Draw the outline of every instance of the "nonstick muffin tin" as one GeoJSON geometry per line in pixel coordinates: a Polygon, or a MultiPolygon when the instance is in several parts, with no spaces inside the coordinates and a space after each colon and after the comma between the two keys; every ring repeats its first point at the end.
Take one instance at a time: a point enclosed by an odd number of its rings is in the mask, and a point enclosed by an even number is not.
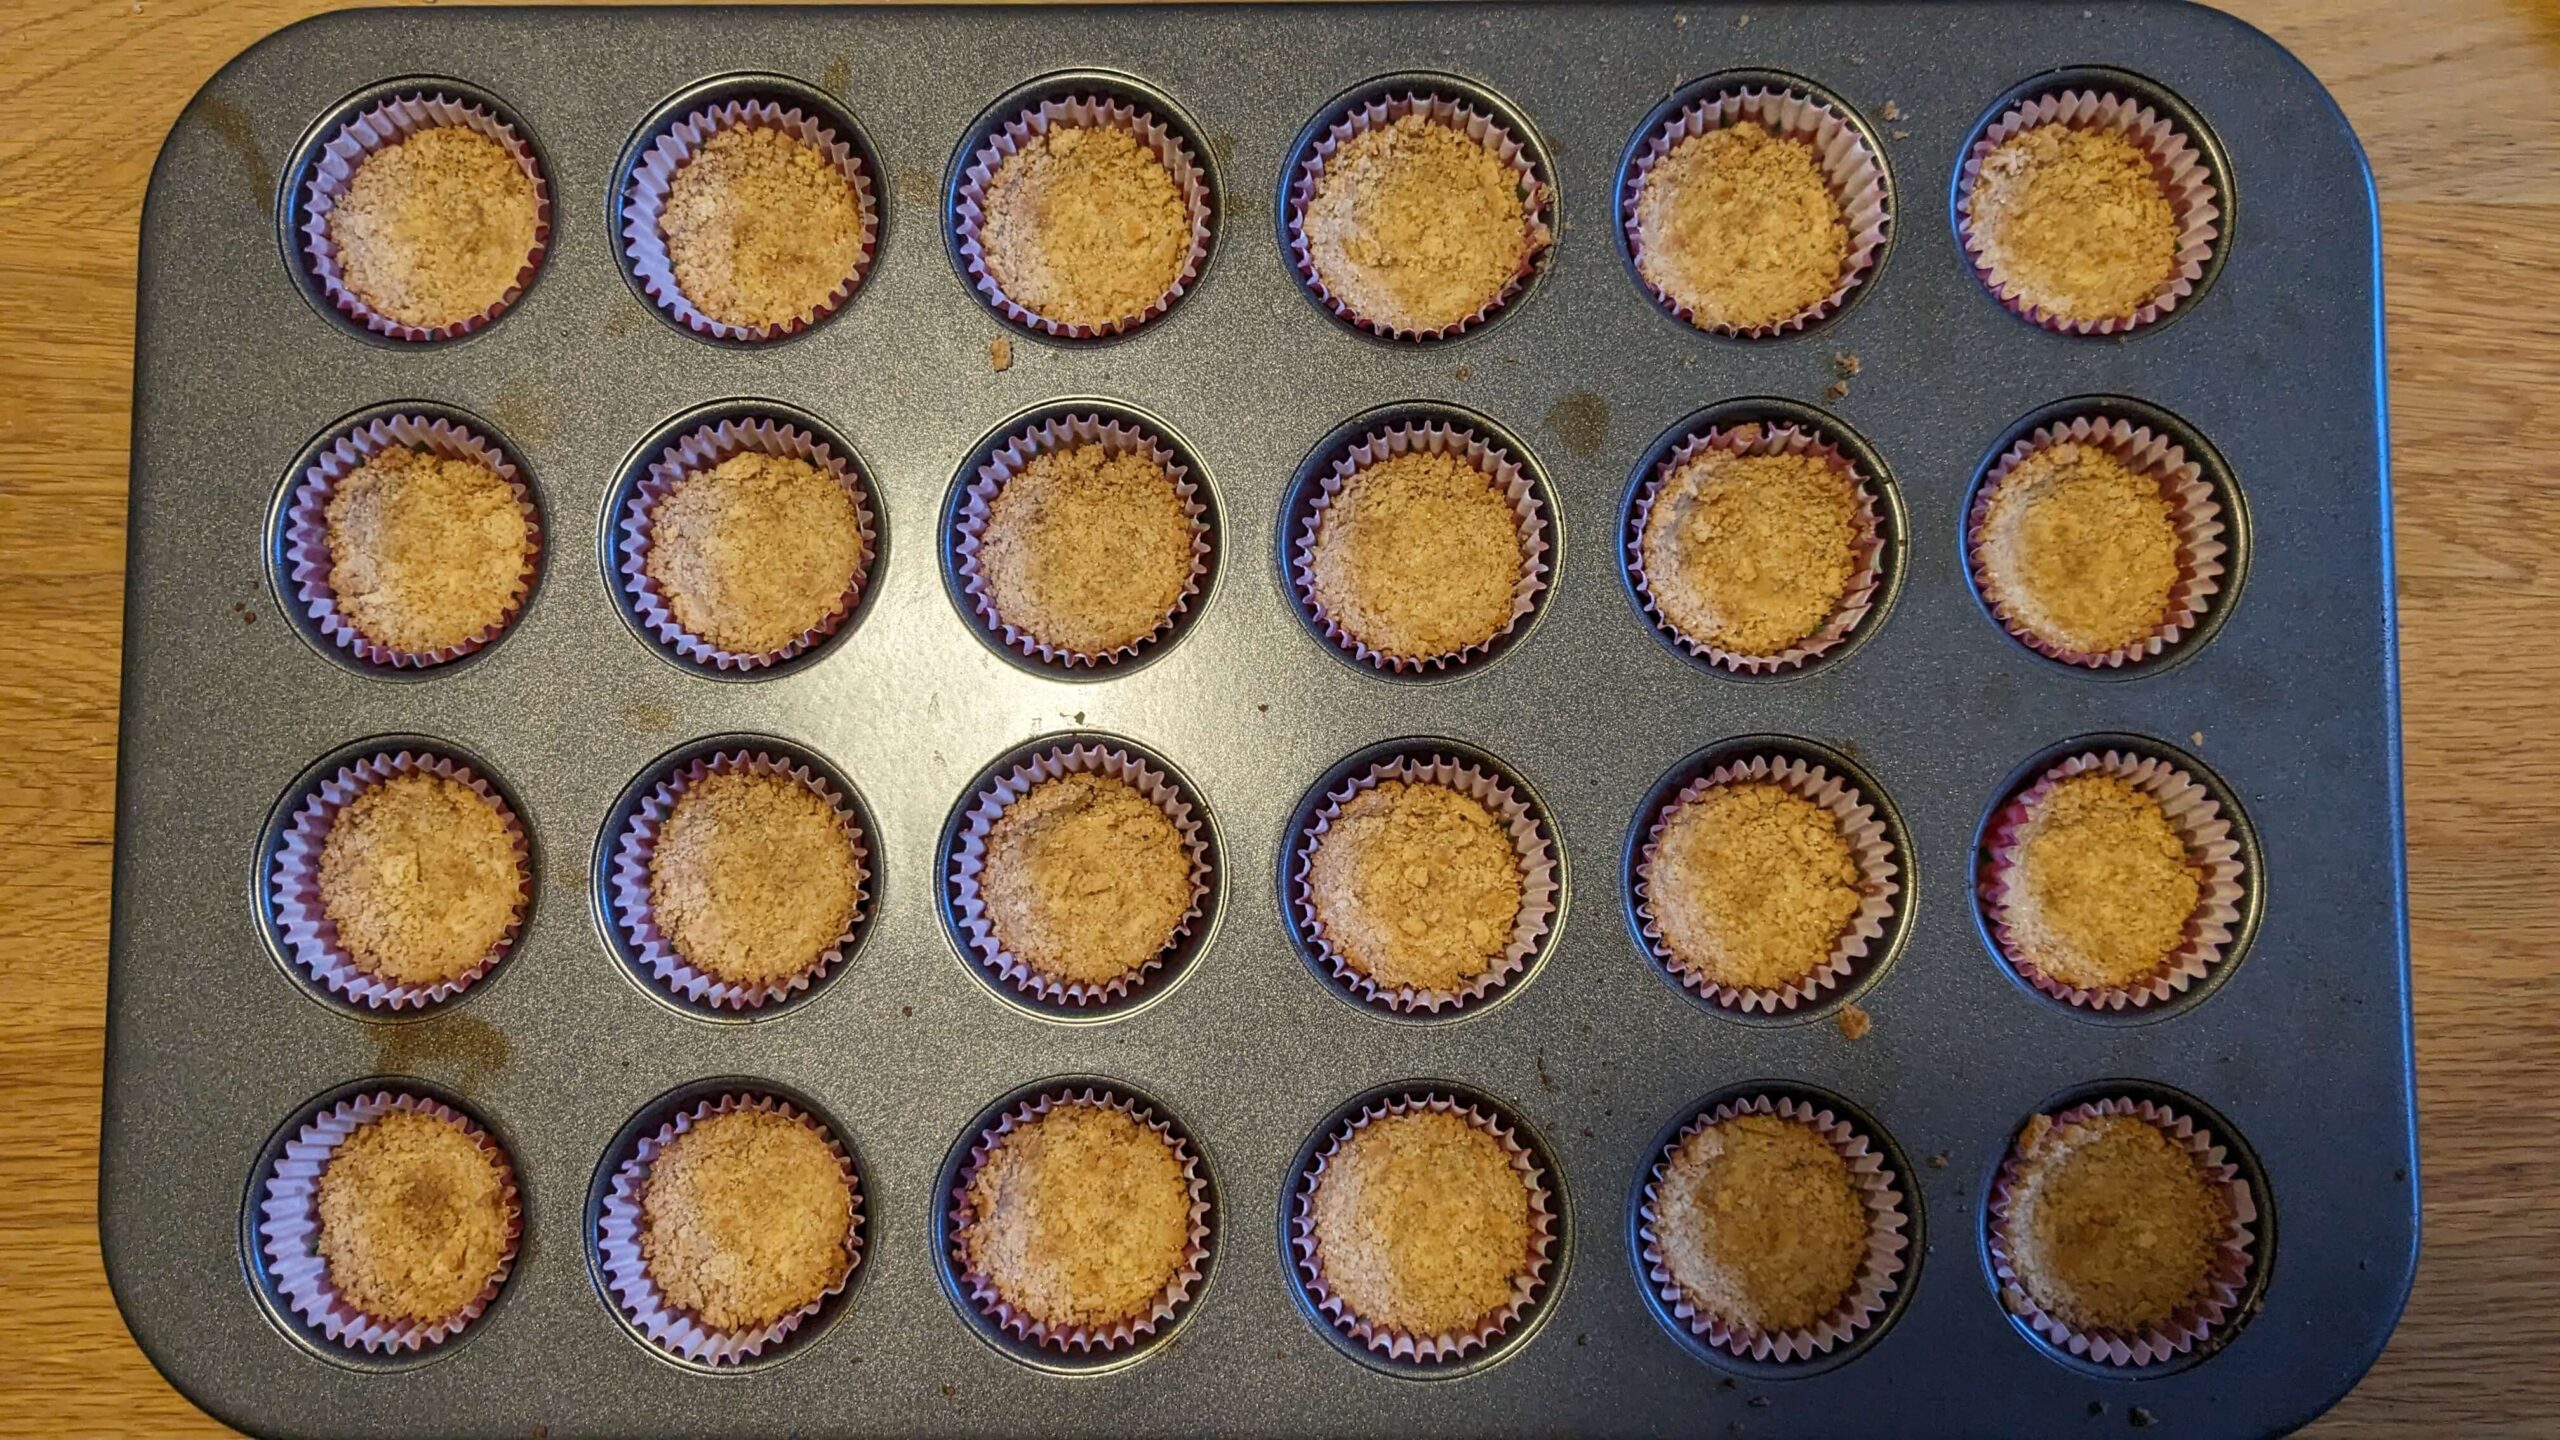
{"type": "Polygon", "coordinates": [[[103,1251],[128,1323],[170,1380],[222,1419],[272,1433],[2050,1433],[2156,1423],[2182,1434],[2267,1434],[2342,1396],[2383,1345],[2412,1278],[2417,1224],[2374,212],[2368,173],[2340,113],[2296,62],[2244,25],[2178,5],[1930,5],[356,11],[301,24],[234,61],[192,102],[165,146],[143,219],[124,712],[102,1169],[103,1251]],[[2131,1371],[2069,1358],[2003,1312],[1985,1248],[1985,1190],[2030,1114],[2120,1096],[2167,1101],[2229,1142],[2261,1212],[2241,1316],[2198,1354],[2131,1371]],[[951,1178],[979,1124],[1032,1094],[1090,1082],[1142,1101],[1198,1146],[1213,1199],[1213,1249],[1188,1308],[1135,1356],[1098,1364],[1029,1349],[974,1317],[940,1259],[951,1178]],[[1875,1140],[1902,1181],[1910,1247],[1882,1322],[1811,1363],[1742,1362],[1676,1328],[1641,1279],[1633,1212],[1658,1149],[1705,1106],[1755,1094],[1819,1102],[1875,1140]],[[1546,1165],[1559,1232],[1543,1292],[1493,1349],[1424,1372],[1357,1348],[1315,1314],[1284,1248],[1299,1173],[1338,1121],[1413,1081],[1503,1116],[1546,1165]],[[1769,340],[1720,339],[1664,313],[1635,282],[1615,222],[1621,170],[1658,104],[1735,70],[1790,76],[1845,108],[1883,156],[1894,207],[1883,256],[1835,317],[1769,340]],[[943,849],[978,776],[1044,736],[1102,737],[1158,759],[1202,806],[1215,879],[1183,949],[1130,1004],[1087,1015],[1021,1000],[974,963],[947,907],[943,849]],[[1973,897],[1978,842],[1996,805],[2057,758],[2109,746],[2176,760],[2234,813],[2249,878],[2236,946],[2206,980],[2166,1005],[2100,1014],[2032,991],[1991,952],[1973,897]],[[679,1108],[744,1087],[812,1112],[846,1142],[863,1187],[864,1258],[846,1291],[756,1362],[712,1371],[657,1351],[607,1301],[592,1235],[618,1157],[679,1108]],[[476,1116],[512,1153],[524,1197],[522,1253],[487,1314],[440,1348],[393,1356],[337,1348],[280,1309],[254,1239],[257,1177],[303,1118],[383,1087],[418,1091],[476,1116]],[[1559,863],[1554,932],[1496,997],[1438,1016],[1393,1013],[1335,985],[1284,905],[1296,833],[1328,786],[1402,742],[1499,767],[1549,826],[1559,863]],[[278,827],[308,784],[351,758],[408,743],[484,774],[528,827],[534,898],[510,957],[464,996],[422,1012],[362,1010],[305,983],[275,940],[262,878],[278,827]],[[761,402],[807,416],[856,463],[877,508],[876,579],[839,632],[781,665],[714,674],[661,647],[625,608],[609,564],[620,498],[678,417],[761,402]],[[1509,305],[1453,341],[1397,344],[1354,331],[1301,290],[1278,221],[1297,146],[1343,106],[1412,73],[1496,109],[1540,158],[1556,194],[1557,244],[1509,305]],[[1037,337],[987,309],[951,256],[952,182],[1004,96],[1065,71],[1145,97],[1200,144],[1217,206],[1213,247],[1191,292],[1136,333],[1093,343],[1037,337]],[[1008,430],[1071,401],[1153,419],[1203,483],[1217,563],[1175,631],[1124,663],[1066,673],[1022,656],[955,601],[945,518],[953,489],[1008,430]],[[470,417],[520,464],[544,523],[542,575],[507,635],[429,670],[368,670],[307,627],[277,566],[280,498],[315,446],[382,406],[470,417]],[[743,1018],[656,989],[611,914],[610,847],[650,776],[715,748],[811,761],[865,818],[872,907],[850,956],[817,987],[743,1018]],[[1641,948],[1630,887],[1653,805],[1721,757],[1774,750],[1850,775],[1887,823],[1903,888],[1883,937],[1844,985],[1796,1011],[1733,1013],[1684,992],[1641,948]],[[2177,427],[2223,500],[2231,570],[2204,624],[2166,656],[2116,672],[2068,668],[2011,639],[1972,591],[1961,536],[1978,475],[2034,424],[2090,407],[2177,427]],[[2195,295],[2130,337],[2061,336],[2010,315],[1975,278],[1953,233],[1952,182],[1972,135],[2012,96],[2078,82],[2130,90],[2189,124],[2222,182],[2223,234],[2195,295]],[[1348,420],[1466,417],[1511,447],[1548,503],[1550,585],[1494,653],[1445,673],[1391,676],[1336,652],[1300,612],[1283,568],[1310,483],[1348,420]],[[1859,460],[1880,493],[1883,573],[1874,609],[1847,642],[1799,673],[1737,677],[1680,651],[1640,611],[1621,559],[1630,488],[1690,428],[1748,418],[1810,419],[1859,460]],[[861,288],[805,336],[759,346],[697,338],[646,299],[619,258],[619,176],[652,128],[745,84],[841,110],[882,197],[877,250],[861,288]],[[519,302],[479,334],[426,344],[367,337],[314,296],[293,241],[301,167],[338,119],[416,80],[492,102],[537,148],[553,202],[549,253],[519,302]]]}

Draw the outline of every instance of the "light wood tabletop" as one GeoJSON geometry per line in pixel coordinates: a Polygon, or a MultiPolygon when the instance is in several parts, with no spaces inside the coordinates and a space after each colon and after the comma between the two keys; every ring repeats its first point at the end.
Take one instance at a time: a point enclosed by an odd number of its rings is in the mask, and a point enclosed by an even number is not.
{"type": "MultiPolygon", "coordinates": [[[[2377,172],[2385,236],[2416,1019],[2423,1113],[2424,1262],[2406,1318],[2371,1376],[2315,1430],[2338,1437],[2412,1427],[2476,1435],[2560,1430],[2560,749],[2544,748],[2560,719],[2560,266],[2560,0],[2228,0],[2305,60],[2344,104],[2377,172]]],[[[0,8],[0,630],[22,648],[0,671],[0,1429],[33,1433],[220,1433],[160,1378],[126,1334],[99,1263],[95,1214],[138,213],[158,145],[189,96],[234,53],[329,0],[14,0],[0,8]]]]}

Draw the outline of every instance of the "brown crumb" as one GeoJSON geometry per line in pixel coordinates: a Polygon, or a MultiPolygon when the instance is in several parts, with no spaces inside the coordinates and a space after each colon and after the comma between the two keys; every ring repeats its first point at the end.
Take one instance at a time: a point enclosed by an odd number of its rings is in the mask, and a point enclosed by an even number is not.
{"type": "Polygon", "coordinates": [[[864,875],[843,820],[825,798],[791,776],[730,770],[706,774],[683,790],[660,829],[650,867],[649,886],[655,920],[674,950],[692,965],[720,980],[737,985],[773,985],[806,972],[850,930],[860,907],[864,875]]]}
{"type": "Polygon", "coordinates": [[[1315,600],[1329,620],[1374,651],[1411,660],[1452,655],[1491,640],[1510,624],[1526,561],[1519,515],[1493,477],[1458,455],[1412,450],[1357,470],[1341,487],[1319,522],[1308,566],[1315,600]]]}
{"type": "Polygon", "coordinates": [[[2176,214],[2143,147],[2114,131],[2081,129],[2057,123],[2028,129],[1996,147],[1985,159],[1970,198],[1972,234],[1991,273],[2016,288],[2019,298],[2065,319],[2092,321],[2130,316],[2164,292],[2176,275],[2179,232],[2176,214]]]}
{"type": "Polygon", "coordinates": [[[2180,537],[2171,502],[2158,482],[2101,446],[2066,442],[2039,449],[2018,462],[1994,489],[1975,543],[1978,562],[2008,619],[2048,643],[2094,656],[2142,641],[2167,621],[2180,573],[2180,537]]]}
{"type": "Polygon", "coordinates": [[[1819,454],[1741,455],[1719,447],[1693,455],[1664,480],[1652,502],[1639,542],[1648,596],[1675,629],[1701,643],[1743,656],[1776,656],[1820,633],[1836,614],[1856,575],[1859,502],[1852,480],[1835,462],[1819,454]]]}
{"type": "Polygon", "coordinates": [[[2064,1126],[2041,1114],[2031,1120],[2019,1138],[2007,1220],[2008,1246],[2018,1282],[2039,1306],[2071,1326],[2133,1332],[2160,1325],[2208,1294],[2215,1257],[2234,1224],[2227,1196],[2207,1179],[2186,1147],[2136,1115],[2097,1115],[2064,1126]]]}
{"type": "Polygon", "coordinates": [[[1910,138],[1910,132],[1902,129],[1895,129],[1890,132],[1890,138],[1897,141],[1902,141],[1910,138]]]}
{"type": "Polygon", "coordinates": [[[852,278],[863,257],[866,227],[862,201],[832,159],[791,132],[752,122],[724,128],[707,139],[674,174],[658,221],[679,288],[696,309],[716,321],[742,327],[778,327],[813,319],[852,278]]]}
{"type": "Polygon", "coordinates": [[[2189,859],[2184,841],[2156,799],[2117,776],[2085,772],[2060,780],[2030,812],[2018,831],[2001,916],[2015,957],[2067,985],[2094,988],[2128,987],[2156,973],[2183,944],[2184,930],[2202,895],[2201,875],[2189,859]]]}
{"type": "Polygon", "coordinates": [[[1191,1196],[1181,1157],[1163,1136],[1117,1107],[1088,1101],[1060,1105],[1006,1133],[966,1187],[971,1219],[955,1237],[971,1269],[985,1276],[1005,1303],[1048,1326],[1103,1328],[1152,1316],[1184,1268],[1191,1234],[1191,1196]]]}
{"type": "Polygon", "coordinates": [[[420,771],[393,775],[359,793],[337,813],[322,844],[317,876],[321,909],[335,925],[337,942],[359,970],[398,985],[430,985],[455,979],[487,959],[521,916],[529,879],[512,830],[496,804],[459,781],[420,771]]]}
{"type": "Polygon", "coordinates": [[[642,1191],[641,1246],[647,1272],[671,1307],[718,1331],[759,1330],[817,1301],[852,1269],[853,1192],[832,1144],[811,1124],[766,1111],[737,1110],[704,1117],[673,1138],[652,1160],[642,1191]]]}
{"type": "Polygon", "coordinates": [[[1850,387],[1846,380],[1834,380],[1826,389],[1826,397],[1835,401],[1844,399],[1850,394],[1850,387]]]}
{"type": "Polygon", "coordinates": [[[1158,805],[1125,781],[1106,775],[1080,771],[1038,783],[1007,806],[988,833],[980,884],[997,944],[1021,963],[1052,982],[1100,985],[1136,974],[1165,950],[1196,898],[1188,854],[1179,831],[1158,805]]]}
{"type": "Polygon", "coordinates": [[[1843,379],[1855,377],[1862,371],[1862,361],[1855,352],[1836,352],[1832,357],[1832,364],[1836,375],[1843,379]]]}
{"type": "Polygon", "coordinates": [[[1178,282],[1192,244],[1190,216],[1173,174],[1157,153],[1126,128],[1055,123],[998,164],[984,189],[981,243],[989,275],[1009,299],[1044,319],[1063,324],[1097,326],[1134,321],[1178,282]]]}
{"type": "Polygon", "coordinates": [[[1354,970],[1390,992],[1402,986],[1434,994],[1453,994],[1497,966],[1508,950],[1522,905],[1524,880],[1515,847],[1498,816],[1475,798],[1447,785],[1386,781],[1354,795],[1318,842],[1307,869],[1310,898],[1327,944],[1354,970]]]}
{"type": "Polygon", "coordinates": [[[747,451],[681,477],[650,512],[651,545],[642,563],[683,629],[723,649],[748,655],[775,652],[833,620],[848,608],[866,561],[859,511],[845,484],[834,475],[798,458],[747,451]]]}
{"type": "Polygon", "coordinates": [[[1013,360],[1012,343],[1008,337],[999,336],[990,340],[988,347],[991,368],[999,374],[1010,369],[1013,360]]]}
{"type": "Polygon", "coordinates": [[[1842,209],[1825,178],[1812,145],[1745,121],[1682,139],[1652,167],[1636,197],[1637,267],[1647,283],[1692,312],[1693,324],[1746,329],[1782,323],[1824,302],[1838,288],[1847,265],[1851,239],[1842,209]]]}
{"type": "Polygon", "coordinates": [[[469,320],[502,303],[536,250],[540,208],[535,184],[503,143],[463,125],[441,125],[421,129],[362,158],[327,220],[345,283],[368,307],[406,325],[432,329],[469,320]]]}
{"type": "Polygon", "coordinates": [[[1834,814],[1774,782],[1743,780],[1716,786],[1679,806],[1661,826],[1647,881],[1648,904],[1674,969],[1737,989],[1774,989],[1803,980],[1825,964],[1862,904],[1862,873],[1834,814]]]}
{"type": "Polygon", "coordinates": [[[2192,732],[2190,739],[2192,744],[2201,747],[2205,742],[2205,735],[2201,730],[2192,732]]]}
{"type": "Polygon", "coordinates": [[[1873,1023],[1871,1015],[1861,1007],[1851,1004],[1842,1008],[1837,1017],[1838,1029],[1845,1039],[1855,1041],[1863,1039],[1872,1031],[1873,1023]]]}
{"type": "Polygon", "coordinates": [[[394,1109],[356,1127],[334,1150],[315,1182],[316,1248],[326,1266],[329,1282],[345,1303],[373,1319],[429,1324],[451,1318],[480,1295],[494,1277],[507,1247],[507,1226],[515,1213],[506,1196],[506,1166],[459,1125],[430,1114],[394,1109]]]}
{"type": "Polygon", "coordinates": [[[339,612],[369,642],[416,654],[458,645],[487,633],[510,617],[530,586],[536,544],[534,523],[506,480],[485,464],[394,445],[370,457],[338,481],[322,515],[330,564],[329,581],[339,612]]]}
{"type": "Polygon", "coordinates": [[[1951,1157],[1949,1152],[1942,1151],[1928,1156],[1926,1163],[1931,1169],[1945,1169],[1949,1165],[1951,1157]]]}
{"type": "Polygon", "coordinates": [[[1352,1132],[1331,1156],[1311,1198],[1316,1265],[1325,1287],[1361,1319],[1423,1336],[1465,1331],[1506,1307],[1532,1271],[1530,1186],[1499,1139],[1459,1115],[1430,1109],[1381,1116],[1352,1132]]]}
{"type": "Polygon", "coordinates": [[[1652,1231],[1670,1275],[1691,1304],[1741,1330],[1778,1331],[1806,1328],[1834,1310],[1850,1293],[1867,1249],[1870,1224],[1847,1162],[1828,1138],[1801,1121],[1748,1112],[1702,1127],[1674,1148],[1656,1185],[1652,1231]]]}
{"type": "Polygon", "coordinates": [[[1357,315],[1398,331],[1438,331],[1461,323],[1498,301],[1534,258],[1540,239],[1516,171],[1488,146],[1456,127],[1413,113],[1352,135],[1328,161],[1306,206],[1303,227],[1313,268],[1332,295],[1357,315]]]}
{"type": "Polygon", "coordinates": [[[1098,657],[1143,640],[1167,627],[1195,569],[1195,527],[1171,475],[1145,452],[1110,453],[1101,444],[1082,444],[1037,454],[999,488],[989,505],[976,560],[1001,620],[1056,648],[1098,657]]]}
{"type": "Polygon", "coordinates": [[[1881,106],[1880,117],[1887,122],[1897,121],[1904,118],[1904,113],[1896,101],[1889,99],[1881,106]]]}

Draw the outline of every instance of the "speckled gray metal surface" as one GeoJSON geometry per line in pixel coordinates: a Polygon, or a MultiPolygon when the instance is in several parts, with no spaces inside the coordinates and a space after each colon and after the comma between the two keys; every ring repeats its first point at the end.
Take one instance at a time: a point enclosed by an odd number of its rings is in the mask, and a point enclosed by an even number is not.
{"type": "Polygon", "coordinates": [[[143,219],[126,663],[101,1191],[104,1256],[133,1332],[172,1381],[224,1420],[271,1434],[1108,1433],[2105,1433],[2146,1414],[2174,1434],[2266,1434],[2341,1396],[2381,1348],[2412,1277],[2417,1230],[2374,212],[2367,171],[2339,112],[2295,61],[2237,22],[2174,4],[352,11],[298,26],[235,60],[192,102],[166,143],[143,219]],[[1370,1088],[1418,1076],[1457,1082],[1507,1106],[1550,1149],[1567,1203],[1566,1263],[1525,1342],[1453,1378],[1422,1382],[1353,1361],[1321,1335],[1286,1280],[1279,1223],[1293,1159],[1325,1117],[1370,1088]],[[2248,1146],[2271,1214],[2257,1311],[2216,1354],[2154,1375],[2096,1372],[2043,1351],[2003,1314],[1982,1257],[1983,1193],[2011,1133],[2039,1105],[2123,1080],[2200,1099],[2248,1146]],[[1206,1153],[1217,1196],[1215,1264],[1176,1339],[1107,1374],[1028,1367],[954,1313],[933,1249],[936,1176],[974,1116],[1027,1082],[1073,1074],[1115,1079],[1162,1103],[1206,1153]],[[1621,871],[1640,805],[1683,756],[1751,733],[1798,737],[1857,765],[1898,813],[1908,902],[1900,946],[1861,996],[1873,1033],[1720,1017],[1673,988],[1632,940],[1621,871]],[[1920,1233],[1902,1304],[1870,1343],[1799,1378],[1704,1359],[1660,1324],[1632,1265],[1625,1207],[1659,1137],[1704,1098],[1760,1081],[1827,1091],[1857,1108],[1906,1166],[1920,1233]],[[1214,821],[1222,886],[1204,946],[1160,999],[1110,1023],[1064,1024],[1004,1002],[960,960],[937,912],[936,840],[973,774],[1026,739],[1079,728],[1139,741],[1189,777],[1214,821]],[[2255,835],[2255,939],[2202,998],[2137,1024],[2069,1012],[2016,983],[1985,947],[1968,884],[1978,825],[2021,765],[2074,737],[2105,731],[2174,745],[2226,782],[2255,835]],[[1309,785],[1365,746],[1444,735],[1499,758],[1546,805],[1564,860],[1562,932],[1516,994],[1457,1023],[1395,1024],[1321,984],[1293,948],[1276,890],[1291,819],[1309,785]],[[617,1135],[676,1088],[719,1075],[767,1081],[834,1116],[865,1177],[868,1252],[847,1298],[778,1362],[716,1377],[669,1362],[616,1319],[588,1264],[591,1184],[617,1135]],[[1616,550],[1628,477],[1676,421],[1714,402],[1766,394],[1820,406],[1873,447],[1900,503],[1893,603],[1847,658],[1791,681],[1708,674],[1662,643],[1629,601],[1616,550]],[[1958,525],[1975,473],[2014,423],[2060,399],[2097,393],[2162,406],[2219,450],[2246,505],[2247,576],[2224,625],[2182,662],[2127,678],[2067,671],[2014,643],[1978,607],[1962,568],[1958,525]],[[738,732],[780,737],[839,770],[873,818],[877,915],[839,979],[757,1024],[703,1020],[650,991],[599,922],[595,855],[624,789],[670,751],[738,732]],[[1010,664],[953,605],[936,562],[945,491],[981,436],[1028,407],[1081,394],[1132,402],[1177,427],[1208,474],[1222,534],[1219,573],[1181,638],[1140,669],[1074,684],[1010,664]],[[796,405],[842,433],[878,493],[887,537],[877,591],[852,633],[774,679],[726,684],[673,666],[621,620],[600,554],[608,500],[642,439],[695,406],[746,396],[796,405]],[[1299,622],[1277,561],[1285,496],[1310,449],[1348,416],[1411,400],[1464,405],[1512,431],[1549,481],[1560,522],[1557,581],[1531,631],[1458,679],[1401,683],[1345,665],[1299,622]],[[274,954],[253,883],[271,811],[324,756],[392,734],[428,737],[486,764],[530,824],[538,888],[518,952],[471,994],[424,1019],[372,1020],[317,1000],[274,954]],[[1565,230],[1547,273],[1499,322],[1449,345],[1395,347],[1347,333],[1303,296],[1273,236],[1278,180],[1298,132],[1341,91],[1404,69],[1454,73],[1515,105],[1553,159],[1565,230]],[[988,364],[1000,326],[952,268],[941,226],[953,149],[996,96],[1069,66],[1125,71],[1173,96],[1204,132],[1223,199],[1217,246],[1198,290],[1132,339],[1072,347],[1016,336],[1009,370],[988,364]],[[388,1366],[297,1336],[262,1296],[243,1221],[262,1147],[314,1103],[374,1077],[408,1077],[468,1105],[511,1147],[527,1196],[525,1252],[499,1301],[456,1344],[388,1366]],[[2049,336],[2003,313],[1968,273],[1947,218],[1951,173],[1984,110],[2022,80],[2076,64],[2138,71],[2195,107],[2226,157],[2238,207],[2222,273],[2170,322],[2122,341],[2049,336]],[[1737,66],[1778,69],[1829,87],[1879,136],[1897,200],[1891,251],[1855,306],[1810,334],[1750,344],[1705,337],[1659,312],[1633,282],[1613,235],[1617,167],[1646,114],[1683,82],[1737,66]],[[482,418],[526,463],[550,526],[545,575],[517,629],[480,657],[419,679],[363,675],[297,634],[269,580],[270,512],[294,457],[349,413],[396,400],[449,404],[482,418]],[[886,183],[881,255],[852,304],[804,339],[757,349],[710,345],[661,322],[616,264],[616,159],[661,101],[731,71],[795,76],[851,110],[886,183]],[[277,220],[306,130],[367,86],[421,73],[463,79],[504,101],[539,145],[556,195],[552,254],[517,310],[460,343],[401,347],[360,339],[304,299],[277,220]]]}

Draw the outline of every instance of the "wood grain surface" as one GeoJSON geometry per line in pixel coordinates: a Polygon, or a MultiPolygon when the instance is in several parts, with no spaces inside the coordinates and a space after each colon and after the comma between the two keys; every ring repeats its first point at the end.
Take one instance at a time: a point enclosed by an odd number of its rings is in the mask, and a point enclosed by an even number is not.
{"type": "MultiPolygon", "coordinates": [[[[2560,0],[2229,0],[2302,57],[2338,97],[2364,140],[2379,179],[2386,253],[2416,1009],[2424,1129],[2425,1259],[2408,1314],[2379,1366],[2315,1433],[2560,1434],[2560,919],[2560,606],[2560,107],[2560,0]]],[[[221,1433],[163,1382],[127,1336],[105,1282],[95,1240],[95,1160],[107,939],[137,218],[156,148],[189,95],[234,53],[327,0],[8,0],[0,5],[0,630],[16,653],[0,664],[0,1430],[55,1434],[221,1433]]]]}

